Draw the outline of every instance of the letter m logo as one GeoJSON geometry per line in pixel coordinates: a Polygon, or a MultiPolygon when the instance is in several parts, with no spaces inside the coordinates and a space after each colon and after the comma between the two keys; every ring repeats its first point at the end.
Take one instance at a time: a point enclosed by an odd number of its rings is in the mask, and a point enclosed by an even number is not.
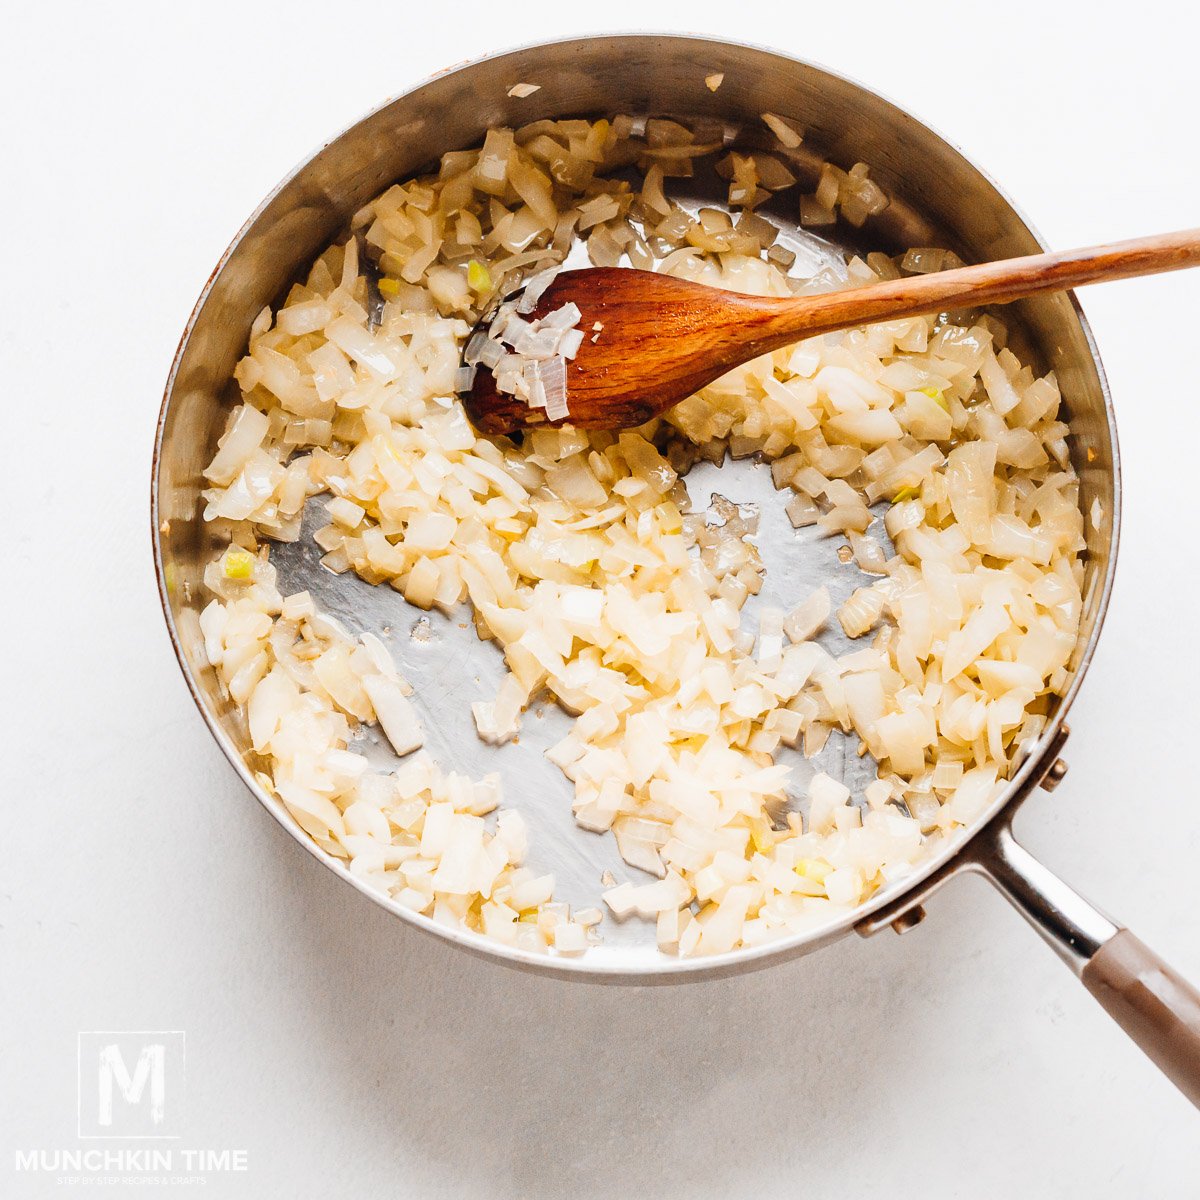
{"type": "Polygon", "coordinates": [[[184,1078],[184,1034],[179,1031],[93,1031],[79,1034],[78,1083],[79,1137],[84,1138],[176,1138],[179,1134],[184,1078]]]}

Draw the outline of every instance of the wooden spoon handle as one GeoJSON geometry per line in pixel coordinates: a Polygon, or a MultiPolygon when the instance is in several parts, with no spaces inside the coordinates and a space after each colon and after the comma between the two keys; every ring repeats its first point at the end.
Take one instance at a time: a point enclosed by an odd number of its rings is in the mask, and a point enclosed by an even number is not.
{"type": "Polygon", "coordinates": [[[1171,271],[1200,264],[1200,229],[1191,229],[1072,251],[1040,254],[896,280],[888,280],[858,288],[779,302],[766,339],[785,345],[787,341],[891,319],[934,313],[949,309],[1006,303],[1042,292],[1063,290],[1090,283],[1171,271]]]}

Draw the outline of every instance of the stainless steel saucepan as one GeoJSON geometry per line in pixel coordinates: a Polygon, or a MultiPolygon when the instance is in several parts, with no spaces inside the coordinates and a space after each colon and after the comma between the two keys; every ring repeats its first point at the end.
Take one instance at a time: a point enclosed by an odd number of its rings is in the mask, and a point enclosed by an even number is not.
{"type": "MultiPolygon", "coordinates": [[[[1052,712],[1043,735],[1000,796],[972,827],[905,879],[880,891],[863,908],[802,935],[709,959],[678,959],[658,954],[651,925],[605,922],[603,943],[578,960],[534,955],[436,924],[370,890],[311,842],[259,780],[245,726],[205,664],[197,616],[205,601],[201,578],[219,537],[200,520],[202,475],[225,421],[233,371],[256,313],[277,299],[360,207],[390,183],[432,166],[444,152],[477,144],[489,127],[552,117],[622,113],[698,117],[724,122],[731,142],[762,137],[761,112],[792,118],[807,131],[800,166],[865,161],[893,201],[853,242],[817,238],[796,228],[793,209],[770,213],[803,263],[817,268],[852,248],[896,250],[913,245],[949,246],[970,262],[1038,252],[1042,242],[995,184],[927,126],[856,83],[775,52],[693,36],[596,36],[520,49],[450,70],[380,108],[320,149],[273,192],[247,222],[215,269],[186,328],[170,375],[157,433],[151,492],[155,558],[168,628],[189,687],[213,735],[256,798],[310,853],[399,918],[493,960],[588,980],[646,983],[692,980],[766,966],[848,935],[915,926],[928,896],[961,870],[981,872],[1018,909],[1104,1006],[1193,1102],[1200,1105],[1200,995],[1135,938],[1069,888],[1013,841],[1012,815],[1035,787],[1055,787],[1064,775],[1065,716],[1082,680],[1102,625],[1114,568],[1120,507],[1116,433],[1107,384],[1086,322],[1072,295],[1038,298],[1012,309],[1025,354],[1057,373],[1070,418],[1084,510],[1100,516],[1089,523],[1084,613],[1068,691],[1052,712]],[[540,85],[527,99],[510,98],[507,91],[520,81],[540,85]],[[713,72],[725,77],[715,93],[704,82],[713,72]]],[[[456,620],[412,611],[395,592],[324,572],[308,540],[272,552],[288,589],[305,588],[350,626],[386,635],[423,708],[431,752],[445,765],[473,773],[501,771],[506,803],[523,810],[531,827],[531,866],[555,871],[559,897],[577,905],[596,902],[603,870],[627,873],[611,840],[574,829],[570,783],[540,755],[567,720],[552,707],[528,724],[520,745],[493,750],[476,739],[468,702],[493,694],[502,672],[499,654],[456,620]]],[[[768,569],[765,600],[785,603],[826,581],[837,598],[855,583],[829,542],[790,530],[764,468],[745,463],[695,469],[687,478],[694,499],[714,490],[739,501],[762,501],[761,547],[768,569]]],[[[865,767],[837,736],[825,749],[821,766],[860,784],[865,767]]]]}

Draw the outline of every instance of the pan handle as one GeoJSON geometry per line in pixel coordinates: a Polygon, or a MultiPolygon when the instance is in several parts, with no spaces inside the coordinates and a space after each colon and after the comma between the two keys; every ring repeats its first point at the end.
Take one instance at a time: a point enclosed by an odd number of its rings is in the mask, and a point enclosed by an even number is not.
{"type": "Polygon", "coordinates": [[[966,867],[986,876],[1080,978],[1086,988],[1117,1023],[1195,1106],[1200,1107],[1200,992],[1165,963],[1127,928],[1118,926],[1044,866],[1016,841],[1007,821],[1000,820],[974,840],[966,867]]]}

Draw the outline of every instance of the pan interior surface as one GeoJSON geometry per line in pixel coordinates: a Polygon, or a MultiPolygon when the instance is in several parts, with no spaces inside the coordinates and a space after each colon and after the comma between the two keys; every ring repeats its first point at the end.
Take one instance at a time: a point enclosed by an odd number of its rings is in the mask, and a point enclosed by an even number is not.
{"type": "MultiPolygon", "coordinates": [[[[155,543],[165,606],[182,667],[209,727],[260,800],[315,855],[358,887],[343,865],[313,845],[259,782],[243,719],[206,666],[197,616],[206,602],[201,573],[228,531],[200,520],[202,471],[212,454],[233,397],[232,369],[245,350],[250,324],[346,226],[352,213],[391,183],[430,168],[444,151],[474,146],[491,126],[524,124],[543,117],[628,114],[722,121],[732,147],[768,145],[759,114],[773,111],[804,126],[812,177],[799,183],[809,191],[825,158],[845,167],[865,161],[893,203],[859,231],[838,226],[824,238],[797,227],[794,196],[759,210],[782,229],[781,242],[797,252],[797,273],[839,267],[848,253],[944,245],[971,262],[1035,252],[1040,243],[992,183],[928,128],[858,85],[774,53],[696,38],[632,36],[581,39],[514,51],[445,74],[388,104],[327,145],[265,202],[232,245],[196,309],[176,360],[161,416],[155,470],[155,543]],[[507,90],[524,79],[541,85],[531,97],[514,100],[507,90]],[[714,71],[726,77],[716,93],[703,82],[714,71]]],[[[310,512],[300,541],[271,549],[283,593],[304,590],[355,633],[370,631],[383,638],[415,692],[431,755],[445,767],[476,776],[500,772],[506,806],[521,810],[530,828],[530,867],[556,875],[556,897],[576,907],[597,904],[604,872],[639,883],[648,878],[621,861],[613,837],[583,832],[572,816],[573,786],[542,752],[565,734],[570,718],[547,700],[531,706],[517,744],[492,749],[476,736],[469,704],[493,697],[504,672],[499,650],[479,641],[466,607],[450,616],[416,610],[392,589],[324,570],[310,534],[323,517],[310,512]]],[[[1084,612],[1070,687],[1042,739],[1048,742],[1075,692],[1104,612],[1117,537],[1116,448],[1106,390],[1086,325],[1071,298],[1060,294],[1013,306],[1005,320],[1018,328],[1021,356],[1042,370],[1055,369],[1070,419],[1084,512],[1089,513],[1084,612]]],[[[748,459],[721,466],[700,463],[685,477],[695,509],[704,510],[713,494],[758,507],[762,519],[757,541],[767,568],[764,591],[743,610],[743,627],[754,628],[763,603],[790,608],[823,583],[837,604],[865,579],[836,553],[842,539],[823,537],[815,527],[793,530],[766,467],[748,459]]],[[[373,891],[367,894],[406,918],[474,949],[520,963],[599,977],[651,981],[746,967],[822,944],[924,877],[953,852],[948,844],[911,878],[878,893],[863,910],[805,934],[714,959],[677,960],[657,952],[653,922],[605,920],[602,943],[577,960],[528,955],[416,916],[373,891]]],[[[856,792],[874,776],[874,763],[856,753],[857,739],[834,734],[814,761],[784,750],[778,760],[793,766],[796,792],[817,769],[843,779],[856,792]]],[[[712,203],[719,181],[698,172],[680,198],[687,204],[712,203]]],[[[835,622],[821,640],[836,655],[852,647],[835,622]]],[[[369,754],[385,769],[395,756],[368,733],[369,754]]],[[[1022,771],[981,822],[1022,787],[1022,771]]]]}

